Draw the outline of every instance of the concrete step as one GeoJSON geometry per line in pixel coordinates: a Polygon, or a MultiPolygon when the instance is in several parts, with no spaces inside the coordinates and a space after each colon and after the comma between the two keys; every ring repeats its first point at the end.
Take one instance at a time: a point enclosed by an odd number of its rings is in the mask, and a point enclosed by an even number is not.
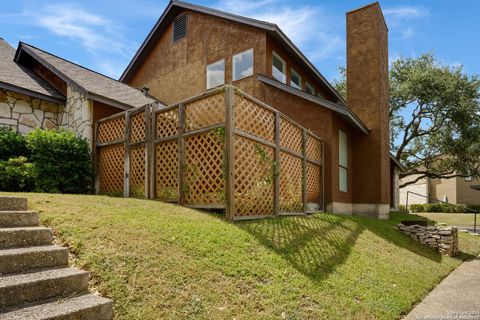
{"type": "Polygon", "coordinates": [[[41,246],[0,250],[0,274],[17,273],[34,269],[40,268],[63,267],[68,265],[68,249],[58,246],[50,245],[48,246],[41,246]]]}
{"type": "Polygon", "coordinates": [[[48,245],[53,243],[53,237],[52,232],[50,229],[43,227],[20,227],[18,228],[0,228],[0,249],[16,248],[21,247],[37,246],[44,245],[48,245]]]}
{"type": "Polygon", "coordinates": [[[5,320],[109,320],[113,318],[112,305],[113,304],[111,300],[91,294],[83,295],[66,299],[53,301],[31,306],[25,307],[21,309],[15,310],[5,313],[0,313],[0,319],[5,320]]]}
{"type": "Polygon", "coordinates": [[[87,292],[88,286],[89,276],[87,272],[73,268],[62,268],[58,269],[51,269],[22,274],[6,275],[0,277],[0,309],[20,305],[24,303],[39,301],[52,298],[58,298],[70,296],[83,292],[87,292]]]}
{"type": "Polygon", "coordinates": [[[0,211],[0,228],[15,227],[22,227],[39,226],[39,213],[35,211],[0,211]]]}
{"type": "Polygon", "coordinates": [[[0,211],[26,211],[28,208],[27,199],[25,198],[6,196],[0,196],[0,211]]]}

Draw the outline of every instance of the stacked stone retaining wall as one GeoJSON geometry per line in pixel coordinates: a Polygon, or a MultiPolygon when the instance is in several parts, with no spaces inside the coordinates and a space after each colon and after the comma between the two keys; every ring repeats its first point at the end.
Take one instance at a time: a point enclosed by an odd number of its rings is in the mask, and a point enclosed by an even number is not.
{"type": "Polygon", "coordinates": [[[407,235],[414,240],[420,243],[428,246],[438,251],[442,254],[450,256],[456,256],[458,253],[458,232],[457,228],[451,227],[428,226],[428,227],[417,225],[411,225],[407,226],[401,223],[397,225],[397,229],[407,235]]]}

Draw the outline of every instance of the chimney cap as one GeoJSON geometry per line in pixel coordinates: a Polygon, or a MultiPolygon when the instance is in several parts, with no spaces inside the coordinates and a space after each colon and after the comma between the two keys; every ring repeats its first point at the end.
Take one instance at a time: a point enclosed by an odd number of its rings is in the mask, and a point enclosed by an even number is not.
{"type": "Polygon", "coordinates": [[[346,14],[347,16],[356,12],[359,11],[366,9],[370,7],[374,7],[374,6],[378,7],[380,13],[383,21],[388,32],[388,27],[384,17],[383,12],[381,8],[380,3],[377,1],[374,2],[361,7],[349,11],[348,10],[346,14]]]}

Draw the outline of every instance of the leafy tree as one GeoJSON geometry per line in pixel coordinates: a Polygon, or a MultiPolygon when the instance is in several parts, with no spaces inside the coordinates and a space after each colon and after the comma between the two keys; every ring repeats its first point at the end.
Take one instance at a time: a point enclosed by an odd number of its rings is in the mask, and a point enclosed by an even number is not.
{"type": "MultiPolygon", "coordinates": [[[[426,177],[433,178],[447,178],[471,176],[480,177],[480,81],[477,76],[470,77],[463,70],[462,66],[450,67],[444,66],[430,54],[425,54],[417,58],[401,58],[393,62],[390,68],[390,99],[389,103],[390,127],[391,134],[390,138],[392,155],[405,166],[406,172],[401,174],[402,178],[408,176],[419,175],[400,185],[404,187],[426,177]]],[[[334,81],[334,86],[347,100],[346,91],[345,69],[340,68],[341,76],[339,80],[334,81]]]]}

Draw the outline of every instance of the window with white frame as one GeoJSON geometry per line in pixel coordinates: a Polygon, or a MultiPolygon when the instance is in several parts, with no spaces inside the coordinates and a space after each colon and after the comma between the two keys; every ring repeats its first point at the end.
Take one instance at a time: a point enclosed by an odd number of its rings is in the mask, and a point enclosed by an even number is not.
{"type": "Polygon", "coordinates": [[[233,81],[238,80],[253,75],[253,69],[254,53],[252,48],[248,50],[244,51],[233,56],[232,62],[233,66],[233,81]]]}
{"type": "Polygon", "coordinates": [[[273,50],[272,57],[272,76],[277,80],[285,84],[286,84],[286,64],[284,60],[276,53],[273,50]]]}
{"type": "Polygon", "coordinates": [[[339,129],[339,190],[343,192],[348,192],[348,155],[347,151],[348,147],[347,137],[346,133],[339,129]]]}
{"type": "Polygon", "coordinates": [[[215,62],[211,64],[207,65],[206,71],[206,75],[207,89],[213,88],[224,84],[225,82],[225,61],[223,58],[222,60],[215,62]]]}
{"type": "Polygon", "coordinates": [[[292,68],[291,71],[291,78],[290,85],[295,88],[302,90],[302,80],[300,75],[292,68]]]}
{"type": "Polygon", "coordinates": [[[307,93],[313,95],[315,95],[315,90],[313,86],[308,82],[306,82],[305,87],[306,94],[307,93]]]}

